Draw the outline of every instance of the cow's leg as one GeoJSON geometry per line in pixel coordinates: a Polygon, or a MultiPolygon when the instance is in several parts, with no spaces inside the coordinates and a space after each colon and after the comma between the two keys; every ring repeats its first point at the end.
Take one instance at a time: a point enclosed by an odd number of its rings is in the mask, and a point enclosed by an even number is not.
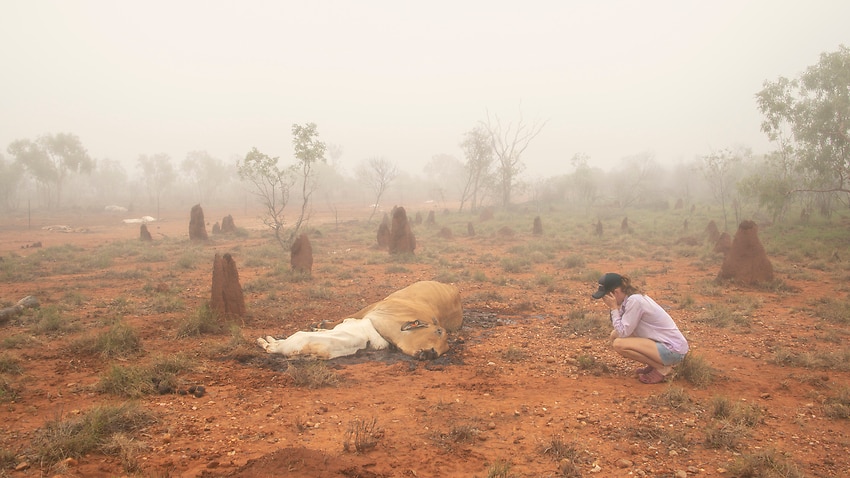
{"type": "Polygon", "coordinates": [[[267,352],[274,353],[273,350],[277,340],[270,336],[263,338],[259,338],[256,340],[257,344],[267,352]]]}

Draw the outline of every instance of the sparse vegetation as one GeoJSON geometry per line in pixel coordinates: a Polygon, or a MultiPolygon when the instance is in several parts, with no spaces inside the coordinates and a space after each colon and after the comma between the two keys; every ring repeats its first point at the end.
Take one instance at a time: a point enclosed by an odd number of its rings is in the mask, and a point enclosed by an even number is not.
{"type": "Polygon", "coordinates": [[[313,389],[325,387],[336,386],[340,380],[339,376],[331,369],[327,365],[326,361],[316,360],[302,360],[295,362],[290,362],[287,367],[286,372],[292,379],[296,386],[313,389]]]}
{"type": "Polygon", "coordinates": [[[118,406],[98,406],[78,417],[71,419],[57,418],[46,423],[37,433],[33,441],[34,454],[39,462],[49,465],[54,464],[66,458],[77,458],[94,451],[110,455],[116,453],[113,439],[120,434],[132,434],[154,422],[154,417],[133,403],[126,403],[118,406]]]}
{"type": "Polygon", "coordinates": [[[349,452],[354,451],[358,453],[364,453],[375,447],[383,434],[377,427],[377,418],[368,419],[356,418],[350,421],[347,429],[343,446],[344,450],[349,452]]]}
{"type": "Polygon", "coordinates": [[[802,478],[806,475],[793,463],[772,449],[759,451],[755,453],[745,453],[735,458],[735,459],[728,469],[729,473],[733,476],[741,477],[764,478],[802,478]]]}

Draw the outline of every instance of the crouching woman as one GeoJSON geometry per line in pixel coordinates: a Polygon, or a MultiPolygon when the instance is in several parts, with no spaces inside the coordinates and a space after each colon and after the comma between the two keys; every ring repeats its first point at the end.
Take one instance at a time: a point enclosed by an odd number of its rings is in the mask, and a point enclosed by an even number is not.
{"type": "Polygon", "coordinates": [[[595,299],[601,299],[609,308],[613,329],[610,338],[613,349],[622,356],[646,365],[636,371],[641,382],[647,384],[653,384],[663,382],[674,366],[683,360],[689,349],[687,341],[669,314],[650,297],[642,293],[633,285],[628,277],[614,273],[607,273],[599,279],[599,289],[591,296],[595,299]]]}

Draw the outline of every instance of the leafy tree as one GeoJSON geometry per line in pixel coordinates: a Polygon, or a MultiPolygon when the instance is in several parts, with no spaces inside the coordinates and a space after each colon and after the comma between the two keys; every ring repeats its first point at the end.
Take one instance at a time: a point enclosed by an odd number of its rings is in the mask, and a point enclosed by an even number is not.
{"type": "Polygon", "coordinates": [[[521,117],[515,126],[509,123],[503,126],[497,115],[491,119],[488,113],[487,121],[484,125],[489,135],[491,144],[497,163],[498,185],[503,207],[510,205],[512,192],[517,183],[517,178],[524,168],[524,164],[521,160],[521,156],[531,142],[541,131],[546,123],[535,123],[529,126],[524,123],[521,117]]]}
{"type": "Polygon", "coordinates": [[[489,132],[484,128],[480,126],[466,133],[465,138],[461,145],[465,157],[466,181],[461,198],[459,211],[462,211],[466,201],[470,200],[470,211],[475,212],[480,204],[479,192],[485,183],[485,179],[490,173],[494,160],[494,152],[489,132]]]}
{"type": "Polygon", "coordinates": [[[279,158],[269,156],[257,150],[257,148],[253,148],[237,166],[239,176],[252,184],[254,189],[253,193],[259,198],[266,211],[266,215],[263,219],[264,223],[273,230],[277,241],[285,249],[289,244],[282,234],[285,223],[284,211],[289,199],[290,192],[295,182],[293,167],[282,169],[278,167],[279,158]]]}
{"type": "Polygon", "coordinates": [[[46,191],[48,208],[52,206],[51,184],[55,186],[55,205],[61,204],[63,186],[70,173],[89,173],[95,164],[77,136],[69,133],[59,133],[54,135],[46,134],[33,141],[26,139],[13,141],[6,150],[15,157],[39,183],[46,191]]]}
{"type": "Polygon", "coordinates": [[[142,179],[150,201],[156,205],[156,211],[157,217],[160,217],[160,204],[163,193],[176,181],[176,175],[171,158],[167,153],[160,153],[152,156],[140,155],[137,161],[137,165],[142,172],[142,179]]]}
{"type": "Polygon", "coordinates": [[[188,153],[186,157],[181,163],[180,167],[183,172],[195,185],[198,196],[198,202],[205,203],[212,201],[218,191],[225,186],[230,180],[229,172],[232,171],[227,167],[223,161],[213,157],[207,151],[193,151],[188,153]]]}
{"type": "Polygon", "coordinates": [[[4,209],[10,210],[15,208],[17,204],[17,190],[24,173],[24,168],[22,164],[18,162],[7,161],[0,153],[0,202],[4,209]]]}
{"type": "Polygon", "coordinates": [[[309,217],[308,208],[312,194],[316,187],[316,178],[313,168],[317,162],[326,163],[325,154],[327,149],[326,144],[318,140],[319,134],[315,123],[308,123],[303,126],[296,124],[292,124],[293,145],[297,162],[296,166],[300,174],[302,201],[300,213],[295,225],[290,234],[289,242],[293,241],[299,232],[303,222],[309,217]]]}
{"type": "Polygon", "coordinates": [[[372,212],[369,217],[368,222],[372,220],[382,197],[389,185],[398,175],[398,168],[396,164],[383,157],[373,157],[360,163],[357,169],[356,174],[359,180],[367,185],[375,193],[375,201],[372,207],[372,212]]]}
{"type": "Polygon", "coordinates": [[[763,88],[756,96],[759,109],[764,116],[761,128],[778,146],[777,153],[785,171],[795,170],[804,183],[793,192],[841,193],[850,195],[850,49],[842,44],[836,52],[822,53],[818,63],[810,67],[796,79],[780,77],[775,81],[766,81],[763,88]]]}

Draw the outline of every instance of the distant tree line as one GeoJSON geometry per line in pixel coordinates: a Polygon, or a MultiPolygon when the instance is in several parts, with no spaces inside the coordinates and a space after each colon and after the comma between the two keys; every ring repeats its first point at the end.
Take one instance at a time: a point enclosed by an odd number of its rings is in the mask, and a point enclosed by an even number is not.
{"type": "Polygon", "coordinates": [[[678,200],[687,205],[705,203],[720,208],[726,228],[755,213],[780,222],[792,208],[829,215],[839,207],[850,205],[850,50],[842,45],[834,52],[822,53],[817,64],[807,68],[798,78],[767,80],[754,99],[764,119],[760,127],[777,148],[763,155],[755,155],[744,145],[730,145],[672,165],[661,166],[651,151],[636,152],[607,172],[592,166],[593,158],[581,153],[551,161],[571,164],[572,173],[532,179],[523,176],[525,151],[545,128],[546,122],[505,122],[491,114],[459,137],[462,158],[437,153],[418,175],[400,170],[397,162],[380,155],[361,159],[351,176],[338,167],[343,147],[320,141],[317,124],[292,125],[292,160],[284,161],[253,148],[243,157],[222,159],[203,151],[191,151],[178,163],[165,153],[141,154],[135,159],[134,175],[125,170],[125,163],[110,158],[92,159],[80,138],[70,133],[45,134],[37,138],[14,140],[0,156],[0,210],[8,212],[27,207],[50,209],[76,207],[99,209],[115,203],[140,213],[159,216],[163,207],[186,209],[196,203],[246,208],[260,204],[265,221],[282,245],[289,244],[318,206],[336,212],[341,204],[361,204],[372,216],[397,204],[411,205],[429,200],[428,206],[474,213],[484,206],[514,207],[522,202],[539,208],[548,203],[591,213],[604,209],[663,208],[678,200]]]}

